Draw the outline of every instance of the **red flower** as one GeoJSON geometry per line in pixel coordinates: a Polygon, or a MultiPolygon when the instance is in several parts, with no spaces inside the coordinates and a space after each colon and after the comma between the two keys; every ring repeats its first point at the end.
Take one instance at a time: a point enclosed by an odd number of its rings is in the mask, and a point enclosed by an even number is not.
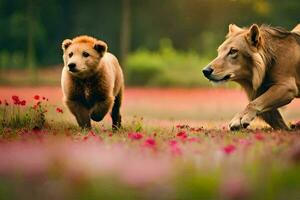
{"type": "Polygon", "coordinates": [[[260,140],[260,141],[264,140],[265,137],[261,134],[260,133],[256,133],[255,135],[255,139],[260,140]]]}
{"type": "Polygon", "coordinates": [[[184,131],[182,131],[176,134],[178,135],[175,135],[183,140],[185,140],[188,136],[186,132],[184,131]]]}
{"type": "Polygon", "coordinates": [[[26,101],[24,100],[23,100],[19,102],[20,105],[25,106],[26,105],[26,101]]]}
{"type": "Polygon", "coordinates": [[[180,125],[176,125],[176,128],[180,129],[189,128],[189,125],[182,125],[178,124],[180,125]]]}
{"type": "Polygon", "coordinates": [[[14,95],[12,97],[13,102],[15,105],[19,105],[20,104],[20,100],[18,96],[14,95]]]}
{"type": "Polygon", "coordinates": [[[39,95],[35,95],[34,98],[35,100],[39,100],[40,98],[40,96],[39,95]]]}
{"type": "Polygon", "coordinates": [[[156,146],[156,142],[153,138],[149,138],[145,140],[143,145],[146,147],[153,148],[156,146]]]}
{"type": "Polygon", "coordinates": [[[13,95],[12,98],[13,101],[19,101],[19,97],[15,95],[13,95]]]}
{"type": "Polygon", "coordinates": [[[93,131],[89,131],[88,136],[96,136],[96,135],[93,131]]]}
{"type": "Polygon", "coordinates": [[[1,106],[2,102],[0,99],[0,104],[1,106]]]}
{"type": "Polygon", "coordinates": [[[233,153],[236,149],[236,147],[234,145],[230,144],[226,146],[223,148],[223,151],[224,153],[229,155],[229,154],[233,153]]]}
{"type": "Polygon", "coordinates": [[[93,131],[89,131],[87,135],[83,137],[83,140],[93,139],[97,139],[102,140],[101,137],[97,137],[95,133],[93,131]]]}
{"type": "Polygon", "coordinates": [[[144,136],[140,133],[128,133],[128,138],[132,139],[133,140],[138,140],[142,138],[144,136]]]}
{"type": "Polygon", "coordinates": [[[61,113],[63,113],[63,109],[62,109],[58,107],[56,108],[56,112],[61,113]]]}

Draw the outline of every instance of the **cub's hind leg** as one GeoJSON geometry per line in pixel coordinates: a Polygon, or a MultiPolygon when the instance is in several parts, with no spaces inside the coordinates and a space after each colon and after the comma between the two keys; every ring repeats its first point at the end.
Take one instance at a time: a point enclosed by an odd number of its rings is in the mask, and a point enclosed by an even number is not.
{"type": "Polygon", "coordinates": [[[112,128],[115,130],[119,129],[121,126],[121,120],[122,120],[121,118],[120,109],[122,102],[123,93],[123,89],[121,89],[121,90],[115,98],[114,100],[114,104],[111,112],[112,124],[112,128]]]}

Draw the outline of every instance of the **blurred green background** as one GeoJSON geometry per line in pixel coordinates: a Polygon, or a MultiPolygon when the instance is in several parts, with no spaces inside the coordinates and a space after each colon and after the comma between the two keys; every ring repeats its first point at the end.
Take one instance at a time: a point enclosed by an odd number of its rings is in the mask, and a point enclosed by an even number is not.
{"type": "Polygon", "coordinates": [[[210,83],[202,77],[201,70],[216,54],[216,48],[223,41],[228,28],[228,24],[235,23],[241,26],[248,26],[253,23],[263,23],[292,29],[300,20],[300,4],[299,0],[282,1],[278,0],[145,0],[88,0],[84,1],[76,0],[0,0],[0,84],[51,84],[55,85],[59,84],[59,78],[62,65],[62,59],[61,42],[66,38],[70,38],[82,34],[87,34],[106,41],[109,46],[109,50],[120,59],[126,75],[127,85],[140,86],[181,86],[190,87],[206,86],[210,83]]]}

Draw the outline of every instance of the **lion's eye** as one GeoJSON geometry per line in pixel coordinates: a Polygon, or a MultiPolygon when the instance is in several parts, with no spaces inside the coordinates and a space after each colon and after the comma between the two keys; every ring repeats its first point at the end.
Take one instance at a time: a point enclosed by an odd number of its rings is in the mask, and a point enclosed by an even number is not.
{"type": "Polygon", "coordinates": [[[73,52],[70,52],[69,54],[69,58],[71,58],[73,56],[73,52]]]}
{"type": "Polygon", "coordinates": [[[238,50],[233,48],[231,48],[228,54],[229,55],[233,56],[231,57],[236,57],[238,52],[238,50]]]}
{"type": "Polygon", "coordinates": [[[83,57],[88,57],[90,54],[86,52],[84,52],[82,53],[83,57]]]}

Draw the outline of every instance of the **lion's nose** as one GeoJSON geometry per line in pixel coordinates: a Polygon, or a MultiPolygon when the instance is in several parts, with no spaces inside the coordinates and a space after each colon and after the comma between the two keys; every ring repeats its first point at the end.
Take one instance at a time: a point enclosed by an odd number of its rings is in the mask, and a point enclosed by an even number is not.
{"type": "Polygon", "coordinates": [[[205,77],[208,77],[212,74],[213,70],[211,67],[212,66],[208,66],[206,67],[202,70],[202,71],[205,77]]]}
{"type": "Polygon", "coordinates": [[[69,63],[68,66],[70,71],[71,71],[75,70],[76,66],[76,64],[74,63],[69,63]]]}

